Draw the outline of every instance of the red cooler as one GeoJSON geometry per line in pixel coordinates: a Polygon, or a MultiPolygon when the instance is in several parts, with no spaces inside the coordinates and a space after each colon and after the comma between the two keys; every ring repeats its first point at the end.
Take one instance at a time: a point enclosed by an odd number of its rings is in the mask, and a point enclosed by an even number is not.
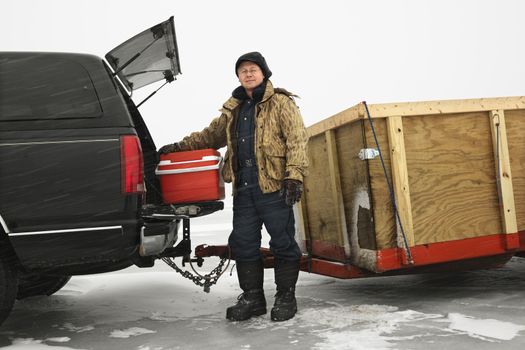
{"type": "Polygon", "coordinates": [[[222,159],[219,152],[213,149],[200,150],[170,153],[160,156],[160,161],[155,173],[159,176],[164,203],[170,204],[196,202],[219,200],[225,198],[224,183],[220,171],[221,163],[222,159]]]}

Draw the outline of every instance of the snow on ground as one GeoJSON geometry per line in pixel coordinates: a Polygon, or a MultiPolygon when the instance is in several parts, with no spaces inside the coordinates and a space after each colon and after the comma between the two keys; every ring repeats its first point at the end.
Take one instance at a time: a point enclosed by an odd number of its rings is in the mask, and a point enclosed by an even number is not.
{"type": "Polygon", "coordinates": [[[455,313],[451,313],[447,316],[451,323],[449,326],[450,329],[467,332],[471,336],[477,336],[481,338],[488,338],[504,340],[508,340],[512,339],[521,331],[525,330],[525,326],[518,325],[508,322],[504,322],[492,319],[478,319],[455,313]]]}
{"type": "Polygon", "coordinates": [[[156,331],[150,330],[143,328],[136,327],[132,327],[124,330],[116,330],[112,332],[109,336],[115,338],[129,338],[130,336],[134,336],[151,333],[156,333],[156,331]]]}
{"type": "MultiPolygon", "coordinates": [[[[243,322],[229,322],[224,318],[226,307],[234,303],[239,292],[235,271],[228,270],[208,294],[173,271],[159,260],[152,269],[129,268],[119,272],[88,276],[75,276],[61,291],[50,297],[31,298],[17,302],[11,316],[0,329],[0,347],[11,350],[40,349],[135,349],[139,350],[200,349],[297,349],[339,350],[346,349],[454,349],[523,349],[525,345],[525,303],[525,260],[515,258],[502,269],[470,272],[341,280],[301,272],[297,290],[299,311],[294,319],[279,323],[271,322],[268,314],[243,322]]],[[[193,221],[193,244],[224,244],[229,233],[229,210],[221,214],[193,221]]],[[[269,305],[273,303],[274,286],[272,270],[266,270],[265,288],[269,305]]],[[[210,271],[219,261],[212,258],[199,271],[210,271]]]]}

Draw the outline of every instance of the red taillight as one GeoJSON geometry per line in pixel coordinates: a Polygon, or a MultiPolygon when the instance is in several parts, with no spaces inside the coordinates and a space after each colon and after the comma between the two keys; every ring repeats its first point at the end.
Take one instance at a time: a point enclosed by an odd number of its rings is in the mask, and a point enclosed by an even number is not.
{"type": "Polygon", "coordinates": [[[143,193],[144,191],[143,175],[144,171],[142,153],[140,142],[137,136],[133,135],[127,135],[125,136],[121,136],[120,142],[121,148],[121,162],[122,190],[124,194],[143,193]]]}

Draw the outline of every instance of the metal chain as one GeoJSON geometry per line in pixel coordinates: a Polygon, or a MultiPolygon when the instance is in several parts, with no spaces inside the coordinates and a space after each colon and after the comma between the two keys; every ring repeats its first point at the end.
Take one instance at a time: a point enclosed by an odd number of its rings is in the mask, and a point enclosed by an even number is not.
{"type": "Polygon", "coordinates": [[[209,273],[205,275],[200,275],[194,270],[197,274],[194,274],[189,271],[180,269],[170,257],[161,258],[168,266],[172,267],[175,271],[191,281],[198,286],[203,287],[205,293],[210,293],[210,287],[218,282],[218,280],[222,275],[227,268],[223,270],[224,264],[228,259],[228,266],[231,259],[227,258],[221,258],[221,259],[217,267],[216,267],[209,273]]]}

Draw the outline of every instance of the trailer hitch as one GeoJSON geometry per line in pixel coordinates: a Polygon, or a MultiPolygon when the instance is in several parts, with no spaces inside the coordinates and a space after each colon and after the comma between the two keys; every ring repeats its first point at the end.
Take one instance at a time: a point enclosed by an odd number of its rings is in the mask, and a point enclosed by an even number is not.
{"type": "Polygon", "coordinates": [[[183,237],[181,241],[174,247],[170,247],[165,249],[162,253],[158,255],[159,258],[174,257],[183,257],[183,260],[189,260],[189,256],[192,250],[191,248],[190,229],[190,219],[186,217],[182,218],[183,222],[183,237]]]}
{"type": "Polygon", "coordinates": [[[196,255],[193,259],[191,256],[190,221],[190,217],[183,217],[183,239],[174,247],[165,249],[158,257],[164,261],[168,266],[172,267],[175,271],[196,284],[203,287],[204,292],[209,293],[212,285],[216,284],[218,280],[227,269],[230,263],[230,258],[228,254],[222,257],[217,267],[216,267],[209,273],[204,275],[196,271],[192,263],[196,263],[198,267],[202,267],[205,258],[201,255],[196,255]],[[194,273],[186,270],[183,270],[177,266],[173,258],[182,256],[182,266],[184,267],[187,262],[190,266],[194,273]],[[228,264],[224,267],[227,260],[228,264]]]}

